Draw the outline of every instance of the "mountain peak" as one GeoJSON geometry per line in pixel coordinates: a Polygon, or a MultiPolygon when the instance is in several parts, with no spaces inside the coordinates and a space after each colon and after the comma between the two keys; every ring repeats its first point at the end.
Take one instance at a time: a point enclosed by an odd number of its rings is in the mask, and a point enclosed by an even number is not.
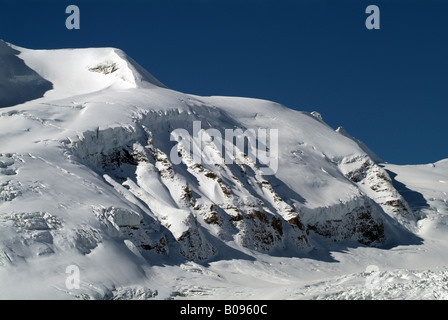
{"type": "Polygon", "coordinates": [[[148,88],[156,86],[161,87],[166,87],[121,50],[114,48],[61,49],[55,50],[34,50],[22,48],[0,40],[0,62],[2,66],[2,71],[0,75],[0,107],[10,106],[43,97],[62,98],[90,93],[108,89],[148,88]]]}

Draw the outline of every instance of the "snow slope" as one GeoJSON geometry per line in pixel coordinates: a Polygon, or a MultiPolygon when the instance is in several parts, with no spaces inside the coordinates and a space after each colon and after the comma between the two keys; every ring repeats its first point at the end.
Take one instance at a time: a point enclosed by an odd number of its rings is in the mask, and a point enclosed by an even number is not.
{"type": "MultiPolygon", "coordinates": [[[[52,50],[30,50],[0,42],[0,60],[9,67],[0,70],[0,98],[0,184],[0,298],[157,299],[198,297],[213,298],[347,298],[374,297],[362,280],[367,277],[364,269],[369,265],[378,265],[388,286],[394,284],[399,298],[404,294],[397,291],[412,284],[402,284],[405,278],[414,279],[426,276],[443,282],[447,258],[443,231],[446,211],[446,178],[435,178],[447,173],[445,162],[435,164],[434,170],[380,164],[378,158],[356,139],[326,125],[319,114],[295,111],[270,101],[230,97],[203,97],[177,92],[167,88],[120,50],[111,48],[52,50]],[[278,130],[278,146],[270,143],[271,151],[278,150],[275,174],[268,174],[249,155],[252,150],[238,147],[233,155],[211,138],[213,134],[223,136],[229,130],[278,130]],[[173,140],[180,128],[191,135],[192,149],[201,150],[206,159],[196,159],[185,145],[173,140]],[[80,271],[80,288],[71,288],[66,282],[70,275],[65,270],[75,265],[80,271]],[[406,188],[426,199],[424,210],[418,207],[406,188]],[[407,184],[414,171],[418,172],[420,184],[407,184]],[[13,80],[19,74],[10,64],[26,71],[27,77],[13,80]],[[25,98],[14,95],[25,90],[36,93],[25,98]],[[431,237],[428,230],[442,228],[437,237],[431,237]],[[199,120],[203,137],[194,135],[199,120]],[[223,161],[229,155],[232,162],[223,161]]],[[[422,290],[413,291],[416,297],[427,297],[425,290],[442,285],[421,281],[422,290]]],[[[257,136],[258,145],[268,142],[257,136]]]]}
{"type": "Polygon", "coordinates": [[[420,165],[404,165],[383,164],[384,167],[395,180],[395,187],[403,196],[409,204],[412,210],[418,213],[421,218],[419,222],[421,231],[427,237],[443,238],[447,223],[448,205],[448,160],[446,159],[432,164],[420,165]]]}
{"type": "Polygon", "coordinates": [[[2,71],[0,74],[0,108],[3,107],[20,103],[42,97],[47,91],[53,88],[52,84],[26,65],[18,56],[19,52],[0,39],[0,64],[2,67],[2,71]]]}

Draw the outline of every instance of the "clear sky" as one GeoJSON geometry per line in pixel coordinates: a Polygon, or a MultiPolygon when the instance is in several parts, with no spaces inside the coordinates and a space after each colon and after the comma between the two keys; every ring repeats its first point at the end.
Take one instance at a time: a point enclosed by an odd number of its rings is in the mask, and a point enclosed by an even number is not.
{"type": "Polygon", "coordinates": [[[120,48],[171,89],[199,95],[222,95],[261,98],[278,102],[297,110],[320,112],[327,123],[333,127],[344,126],[349,133],[365,143],[387,162],[401,164],[431,163],[448,157],[448,1],[444,0],[167,0],[135,0],[117,1],[95,0],[0,0],[0,39],[30,49],[44,49],[111,46],[120,48]],[[71,4],[79,5],[81,30],[69,30],[65,27],[66,7],[71,4]],[[367,5],[378,5],[380,12],[380,30],[368,30],[365,26],[367,5]]]}

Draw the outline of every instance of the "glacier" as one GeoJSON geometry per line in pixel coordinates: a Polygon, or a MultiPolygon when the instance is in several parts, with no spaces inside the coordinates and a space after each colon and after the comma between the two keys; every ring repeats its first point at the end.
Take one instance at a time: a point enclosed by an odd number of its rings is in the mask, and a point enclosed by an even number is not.
{"type": "Polygon", "coordinates": [[[30,50],[0,41],[0,241],[0,299],[159,299],[222,298],[305,299],[446,298],[446,247],[448,172],[445,160],[430,165],[402,166],[385,163],[360,141],[350,135],[341,127],[335,130],[327,125],[319,113],[295,111],[277,103],[258,99],[231,97],[202,97],[169,89],[118,48],[99,48],[49,50],[30,50]],[[192,131],[199,120],[203,136],[215,129],[223,135],[227,129],[278,129],[278,170],[272,175],[265,174],[244,148],[236,148],[231,162],[222,160],[228,155],[215,145],[211,136],[205,141],[193,135],[190,146],[205,151],[211,161],[199,161],[171,137],[174,130],[192,131]],[[378,266],[383,286],[373,290],[364,284],[369,275],[365,268],[372,265],[378,266]],[[67,288],[67,266],[79,267],[80,288],[67,288]],[[171,161],[173,151],[181,161],[171,161]]]}

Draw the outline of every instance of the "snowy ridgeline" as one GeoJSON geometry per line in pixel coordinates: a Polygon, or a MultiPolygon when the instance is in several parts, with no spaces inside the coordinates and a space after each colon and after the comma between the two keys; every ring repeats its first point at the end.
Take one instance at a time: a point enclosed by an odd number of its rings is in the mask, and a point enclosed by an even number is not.
{"type": "MultiPolygon", "coordinates": [[[[445,163],[437,164],[435,173],[420,172],[422,177],[428,177],[424,187],[416,184],[412,192],[399,183],[411,175],[397,166],[379,164],[380,158],[341,128],[336,131],[325,124],[319,114],[294,111],[272,102],[253,99],[222,97],[200,97],[169,90],[118,49],[30,50],[0,43],[0,59],[15,65],[5,74],[0,74],[0,84],[15,87],[19,91],[35,86],[36,76],[52,84],[34,96],[22,99],[0,92],[0,106],[13,105],[33,98],[37,100],[0,109],[0,279],[2,286],[0,297],[34,297],[38,294],[48,297],[75,298],[178,298],[203,295],[226,296],[218,287],[229,288],[230,292],[242,285],[253,289],[259,297],[264,295],[253,284],[234,275],[258,274],[262,278],[276,278],[286,287],[303,285],[303,279],[316,279],[321,268],[315,268],[315,261],[329,264],[326,276],[344,275],[346,267],[356,273],[364,264],[340,257],[341,267],[333,268],[331,251],[361,250],[360,261],[379,260],[375,252],[393,252],[394,248],[422,246],[422,226],[435,226],[446,212],[446,182],[432,189],[435,177],[441,181],[448,181],[445,163]],[[230,156],[211,139],[211,132],[219,132],[224,138],[226,129],[257,130],[261,128],[278,130],[277,169],[274,175],[265,174],[260,165],[249,156],[250,149],[238,148],[230,156]],[[81,289],[71,289],[66,284],[66,267],[73,265],[79,267],[82,284],[81,289]],[[173,141],[171,133],[179,128],[191,134],[191,143],[186,145],[173,141]],[[19,77],[25,67],[35,74],[28,82],[19,77]],[[196,158],[191,150],[201,150],[211,161],[196,158]],[[194,135],[194,123],[200,123],[203,140],[194,135]],[[207,280],[199,287],[200,280],[190,276],[197,272],[207,280]],[[427,190],[433,190],[432,200],[426,199],[427,190]],[[225,261],[236,261],[227,271],[225,261]],[[273,268],[270,272],[262,268],[265,263],[273,268]],[[162,266],[170,266],[165,273],[158,270],[162,266]],[[299,279],[292,275],[301,268],[299,279]]],[[[294,296],[310,292],[306,297],[320,297],[308,289],[294,296]]],[[[272,288],[268,279],[262,288],[272,288]]],[[[327,297],[345,297],[340,292],[327,297]]],[[[355,298],[357,290],[346,294],[355,298]]]]}

